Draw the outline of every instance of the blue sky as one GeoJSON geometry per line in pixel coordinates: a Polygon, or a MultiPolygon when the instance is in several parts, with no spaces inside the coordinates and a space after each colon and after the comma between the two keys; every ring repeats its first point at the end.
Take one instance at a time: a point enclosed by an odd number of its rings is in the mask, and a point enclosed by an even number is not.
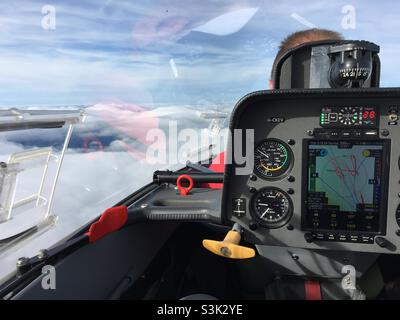
{"type": "Polygon", "coordinates": [[[342,32],[346,38],[372,40],[381,46],[382,73],[381,86],[396,86],[400,83],[397,79],[400,21],[400,3],[392,1],[249,1],[219,1],[215,0],[193,1],[141,1],[93,0],[72,1],[4,0],[0,4],[0,106],[93,104],[100,102],[115,101],[151,105],[163,104],[174,105],[190,104],[195,105],[202,104],[216,107],[229,105],[249,91],[267,88],[270,69],[279,42],[287,33],[308,28],[293,17],[293,13],[299,15],[313,25],[342,32]],[[41,25],[44,15],[41,11],[44,5],[53,5],[56,11],[56,30],[44,30],[41,25]],[[341,23],[343,16],[342,7],[351,4],[356,10],[356,29],[343,29],[341,23]]]}

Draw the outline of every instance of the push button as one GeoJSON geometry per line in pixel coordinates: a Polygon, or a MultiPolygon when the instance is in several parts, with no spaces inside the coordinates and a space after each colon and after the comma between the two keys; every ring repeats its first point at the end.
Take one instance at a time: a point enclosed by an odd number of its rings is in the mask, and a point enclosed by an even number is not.
{"type": "Polygon", "coordinates": [[[325,235],[322,233],[317,233],[316,235],[316,239],[319,240],[325,240],[325,235]]]}
{"type": "Polygon", "coordinates": [[[335,241],[336,239],[335,234],[331,233],[328,233],[326,236],[327,240],[331,241],[335,241]]]}
{"type": "Polygon", "coordinates": [[[331,122],[337,122],[338,120],[338,113],[329,113],[328,118],[330,123],[331,122]]]}
{"type": "Polygon", "coordinates": [[[350,235],[350,241],[353,242],[359,242],[359,238],[358,235],[350,235]]]}
{"type": "Polygon", "coordinates": [[[370,137],[374,137],[378,135],[378,132],[375,130],[368,130],[370,131],[365,131],[364,134],[365,136],[370,137]]]}
{"type": "Polygon", "coordinates": [[[339,137],[339,133],[336,131],[331,131],[330,134],[331,139],[332,138],[336,138],[339,137]]]}
{"type": "Polygon", "coordinates": [[[361,238],[361,242],[364,243],[373,243],[374,240],[373,237],[366,235],[362,235],[361,238]]]}

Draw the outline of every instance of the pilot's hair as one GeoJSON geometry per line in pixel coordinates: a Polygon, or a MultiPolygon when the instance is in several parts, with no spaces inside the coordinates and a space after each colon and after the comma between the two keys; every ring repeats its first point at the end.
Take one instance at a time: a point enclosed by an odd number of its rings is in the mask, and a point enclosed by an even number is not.
{"type": "MultiPolygon", "coordinates": [[[[313,29],[304,30],[295,32],[287,36],[280,44],[279,49],[274,61],[273,66],[275,66],[278,60],[289,50],[295,47],[308,42],[318,41],[325,40],[343,40],[343,36],[337,32],[325,29],[311,28],[313,29]]],[[[271,80],[272,76],[273,69],[271,72],[271,80]]]]}

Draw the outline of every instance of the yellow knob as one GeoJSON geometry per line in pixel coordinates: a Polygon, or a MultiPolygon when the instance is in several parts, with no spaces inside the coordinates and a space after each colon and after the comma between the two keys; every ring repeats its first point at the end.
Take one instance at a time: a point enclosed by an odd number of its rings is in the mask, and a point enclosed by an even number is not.
{"type": "Polygon", "coordinates": [[[215,254],[228,258],[235,259],[246,259],[254,257],[255,253],[254,249],[238,245],[241,239],[241,236],[239,232],[234,230],[230,230],[226,236],[223,241],[207,240],[203,240],[203,246],[208,250],[215,254]]]}

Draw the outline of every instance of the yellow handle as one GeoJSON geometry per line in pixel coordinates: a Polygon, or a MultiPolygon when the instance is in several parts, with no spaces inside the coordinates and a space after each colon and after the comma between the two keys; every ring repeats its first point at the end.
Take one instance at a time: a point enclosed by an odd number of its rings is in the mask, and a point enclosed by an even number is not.
{"type": "Polygon", "coordinates": [[[246,259],[254,257],[255,253],[254,249],[238,245],[241,239],[240,233],[236,231],[232,230],[228,232],[228,233],[223,241],[203,240],[203,246],[208,250],[220,256],[233,259],[246,259]]]}

